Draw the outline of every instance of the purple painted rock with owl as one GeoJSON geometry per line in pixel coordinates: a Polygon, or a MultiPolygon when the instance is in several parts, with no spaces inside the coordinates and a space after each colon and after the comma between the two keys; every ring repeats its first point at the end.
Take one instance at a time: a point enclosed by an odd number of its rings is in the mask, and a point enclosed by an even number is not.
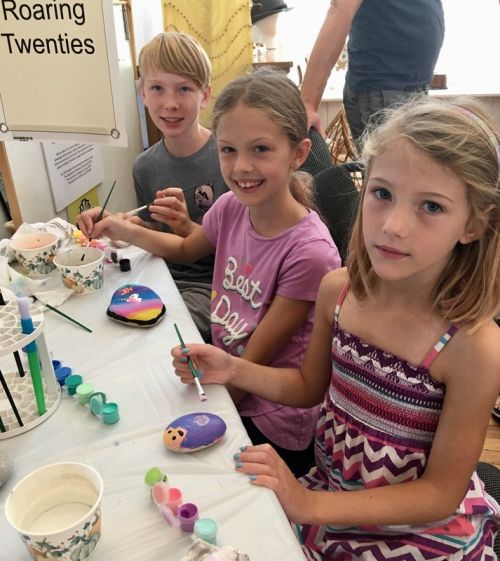
{"type": "Polygon", "coordinates": [[[166,428],[163,434],[163,441],[165,445],[169,450],[180,453],[197,451],[208,447],[219,441],[224,435],[226,431],[226,425],[222,418],[212,413],[199,412],[185,415],[178,418],[171,422],[166,428]]]}

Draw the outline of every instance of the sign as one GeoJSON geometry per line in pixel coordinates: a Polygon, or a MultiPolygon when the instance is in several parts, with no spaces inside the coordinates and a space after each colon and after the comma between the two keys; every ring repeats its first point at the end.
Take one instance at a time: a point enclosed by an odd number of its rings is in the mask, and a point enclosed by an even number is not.
{"type": "Polygon", "coordinates": [[[118,63],[113,16],[112,0],[39,0],[0,0],[0,140],[16,140],[47,139],[63,141],[102,142],[119,146],[127,146],[125,127],[121,112],[121,104],[118,98],[118,63]]]}
{"type": "Polygon", "coordinates": [[[63,143],[49,142],[42,145],[53,196],[55,208],[58,213],[72,202],[93,187],[102,182],[104,177],[101,156],[96,146],[92,144],[76,143],[69,144],[63,143]]]}

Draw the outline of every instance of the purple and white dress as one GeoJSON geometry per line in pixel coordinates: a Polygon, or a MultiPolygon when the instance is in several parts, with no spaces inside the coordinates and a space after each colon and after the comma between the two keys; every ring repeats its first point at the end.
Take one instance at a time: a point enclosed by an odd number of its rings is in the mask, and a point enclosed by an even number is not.
{"type": "MultiPolygon", "coordinates": [[[[332,350],[332,373],[331,382],[320,411],[315,441],[317,466],[301,480],[310,489],[344,492],[401,483],[419,478],[424,473],[444,400],[445,386],[433,379],[429,372],[429,365],[458,329],[454,325],[442,337],[419,366],[414,366],[404,360],[382,350],[341,329],[338,324],[339,311],[347,291],[344,289],[336,306],[332,350]]],[[[494,534],[500,529],[500,505],[486,493],[479,477],[474,472],[465,496],[456,512],[446,520],[418,527],[405,525],[364,527],[302,525],[296,527],[307,559],[315,561],[375,561],[382,560],[415,561],[493,561],[496,557],[493,551],[494,534]]]]}

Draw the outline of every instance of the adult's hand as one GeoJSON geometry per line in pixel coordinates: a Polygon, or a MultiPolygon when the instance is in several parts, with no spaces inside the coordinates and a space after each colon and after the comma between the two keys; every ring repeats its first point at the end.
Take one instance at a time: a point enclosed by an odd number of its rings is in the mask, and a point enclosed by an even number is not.
{"type": "Polygon", "coordinates": [[[316,110],[310,107],[306,106],[307,118],[307,126],[309,131],[313,126],[318,131],[323,138],[325,138],[326,134],[318,113],[316,110]]]}

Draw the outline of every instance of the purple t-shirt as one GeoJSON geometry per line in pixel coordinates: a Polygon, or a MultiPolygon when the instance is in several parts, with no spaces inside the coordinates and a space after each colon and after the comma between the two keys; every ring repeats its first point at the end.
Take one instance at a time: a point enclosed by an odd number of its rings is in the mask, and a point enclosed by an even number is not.
{"type": "MultiPolygon", "coordinates": [[[[253,332],[267,311],[276,295],[292,299],[315,302],[320,281],[326,273],[340,266],[340,256],[327,228],[313,210],[295,226],[271,238],[264,237],[255,232],[250,222],[248,208],[241,204],[232,192],[221,195],[205,215],[203,221],[204,232],[216,249],[212,291],[211,312],[212,340],[215,345],[236,356],[240,356],[253,332]]],[[[317,408],[300,409],[282,406],[249,393],[239,404],[238,408],[241,416],[250,416],[257,427],[264,435],[279,446],[292,450],[301,450],[308,446],[313,434],[317,418],[317,408]]],[[[314,312],[312,307],[305,323],[297,330],[269,364],[276,367],[297,367],[301,364],[311,331],[314,312]]]]}

